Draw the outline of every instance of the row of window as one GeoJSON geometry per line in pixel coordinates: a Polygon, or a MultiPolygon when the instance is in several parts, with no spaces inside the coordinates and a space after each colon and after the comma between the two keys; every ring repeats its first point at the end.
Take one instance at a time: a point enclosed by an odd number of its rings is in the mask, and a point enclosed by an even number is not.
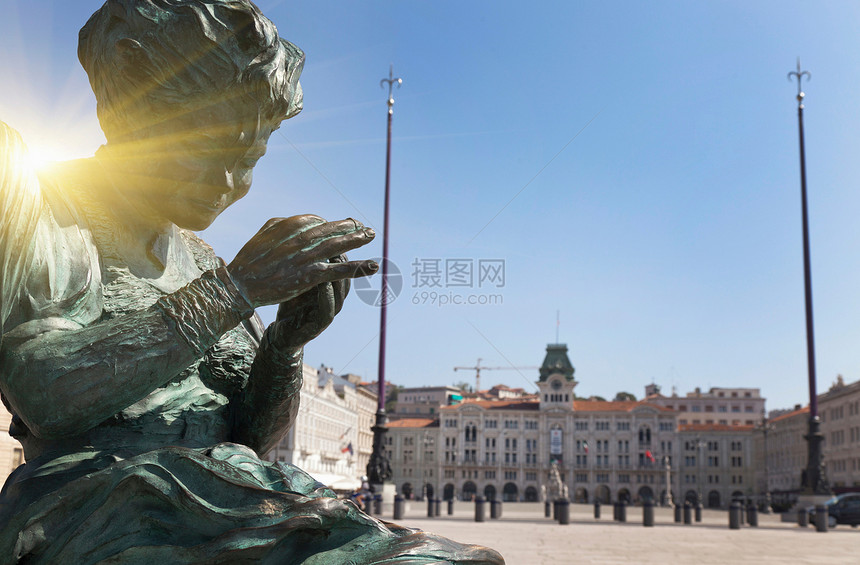
{"type": "MultiPolygon", "coordinates": [[[[708,419],[703,422],[706,424],[714,424],[738,426],[743,424],[746,425],[755,425],[756,423],[754,420],[748,419],[742,422],[740,419],[734,419],[730,422],[726,419],[720,419],[716,421],[712,419],[708,419]]],[[[679,419],[679,425],[686,425],[690,422],[686,419],[679,419]]],[[[693,419],[691,423],[695,425],[704,423],[699,419],[693,419]]]]}
{"type": "MultiPolygon", "coordinates": [[[[684,449],[687,451],[695,451],[700,448],[705,449],[711,452],[720,451],[720,441],[709,441],[705,442],[697,441],[684,441],[684,449]]],[[[730,441],[730,451],[742,451],[743,447],[743,441],[730,441]]]]}
{"type": "MultiPolygon", "coordinates": [[[[475,441],[468,438],[474,438],[476,433],[477,425],[471,422],[466,425],[466,433],[467,441],[475,441]]],[[[611,422],[607,421],[595,421],[595,431],[609,431],[611,422]]],[[[675,427],[673,422],[658,422],[659,430],[667,432],[675,431],[675,427]]],[[[504,420],[503,425],[505,429],[519,429],[519,420],[504,420]]],[[[538,420],[524,420],[523,425],[524,429],[534,430],[538,429],[538,420]]],[[[443,419],[443,425],[447,428],[458,428],[458,419],[443,419]]],[[[588,431],[589,427],[589,422],[585,421],[577,421],[574,428],[579,431],[588,431]]],[[[630,422],[616,422],[616,431],[630,431],[630,422]]],[[[498,429],[498,420],[484,420],[484,427],[487,429],[498,429]]],[[[681,420],[682,423],[686,424],[686,420],[681,420]]],[[[700,423],[696,421],[693,423],[700,423]]]]}
{"type": "Polygon", "coordinates": [[[844,430],[837,430],[830,433],[830,445],[834,447],[842,445],[845,443],[845,437],[844,430]]]}
{"type": "Polygon", "coordinates": [[[832,459],[828,461],[829,469],[836,473],[848,472],[850,466],[852,472],[860,471],[860,458],[852,458],[848,459],[832,459]]]}
{"type": "MultiPolygon", "coordinates": [[[[504,420],[503,425],[505,429],[519,429],[519,420],[504,420]]],[[[458,419],[449,418],[442,421],[445,428],[458,428],[458,419]]],[[[474,437],[475,430],[477,429],[477,425],[471,422],[466,425],[466,432],[467,438],[474,437]]],[[[524,420],[524,429],[538,429],[538,420],[524,420]]],[[[498,429],[498,420],[484,420],[484,427],[487,429],[498,429]]]]}
{"type": "MultiPolygon", "coordinates": [[[[525,449],[527,453],[529,453],[537,451],[538,445],[538,440],[535,438],[526,438],[525,443],[525,449]]],[[[518,445],[517,438],[505,438],[505,450],[518,450],[518,445]]],[[[485,447],[487,450],[496,448],[496,437],[491,438],[485,438],[485,447]]],[[[446,440],[446,446],[449,444],[446,440]]]]}
{"type": "MultiPolygon", "coordinates": [[[[697,465],[697,457],[694,455],[690,456],[685,456],[684,461],[686,467],[692,467],[697,465]]],[[[712,467],[719,467],[719,456],[707,456],[707,466],[712,467]]],[[[736,459],[740,464],[731,466],[742,466],[740,457],[734,458],[732,458],[733,462],[736,459]]]]}
{"type": "MultiPolygon", "coordinates": [[[[704,412],[708,413],[710,412],[714,412],[714,406],[712,405],[692,405],[690,410],[693,412],[702,412],[704,407],[704,412]]],[[[748,405],[743,406],[743,412],[749,413],[753,413],[755,410],[754,406],[748,405]]],[[[727,406],[723,405],[719,405],[717,408],[717,412],[725,413],[729,411],[727,406]]],[[[741,413],[741,407],[737,405],[731,405],[731,413],[741,413]]],[[[686,411],[685,406],[679,411],[686,411]]]]}

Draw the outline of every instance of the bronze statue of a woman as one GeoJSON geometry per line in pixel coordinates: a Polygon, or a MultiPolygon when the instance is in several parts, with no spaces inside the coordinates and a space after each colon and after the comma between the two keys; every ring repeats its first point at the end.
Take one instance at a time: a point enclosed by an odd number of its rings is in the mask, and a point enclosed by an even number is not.
{"type": "Polygon", "coordinates": [[[249,0],[108,0],[80,32],[79,55],[98,100],[98,116],[108,142],[92,158],[60,164],[38,175],[24,164],[26,150],[19,134],[0,121],[0,393],[13,418],[10,433],[23,444],[27,461],[10,476],[0,495],[0,563],[54,564],[127,563],[502,563],[496,552],[389,524],[366,515],[297,468],[259,459],[291,425],[298,406],[303,346],[325,329],[340,309],[352,278],[372,274],[378,267],[371,261],[348,261],[344,254],[373,240],[374,232],[351,219],[329,223],[312,214],[269,220],[227,266],[192,231],[207,228],[220,213],[249,190],[253,166],[264,153],[271,131],[301,110],[302,51],[279,37],[276,28],[249,0]],[[276,321],[265,330],[254,313],[255,306],[280,304],[276,321]]]}

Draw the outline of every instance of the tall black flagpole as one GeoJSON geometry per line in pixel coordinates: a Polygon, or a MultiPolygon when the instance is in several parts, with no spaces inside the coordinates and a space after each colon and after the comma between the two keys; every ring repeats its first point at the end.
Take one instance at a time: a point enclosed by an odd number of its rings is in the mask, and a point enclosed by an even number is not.
{"type": "Polygon", "coordinates": [[[382,261],[382,275],[380,301],[380,342],[378,368],[378,405],[375,424],[371,429],[374,433],[372,453],[367,468],[368,479],[371,484],[380,485],[391,478],[390,464],[386,455],[385,446],[385,436],[387,432],[387,418],[385,412],[385,361],[387,326],[387,306],[391,296],[388,281],[389,204],[390,198],[390,174],[392,122],[394,101],[393,96],[393,88],[395,84],[399,87],[402,83],[402,79],[393,77],[393,64],[390,68],[389,77],[380,81],[381,87],[387,83],[389,89],[387,127],[387,139],[384,208],[383,246],[382,261]]]}
{"type": "Polygon", "coordinates": [[[820,419],[818,413],[816,382],[811,273],[805,156],[803,111],[805,94],[802,90],[802,80],[804,76],[811,78],[809,71],[803,71],[798,57],[797,70],[788,74],[789,79],[795,78],[797,82],[800,172],[801,179],[802,223],[804,267],[805,303],[809,397],[810,395],[810,407],[808,433],[805,437],[808,443],[808,462],[802,481],[803,493],[809,495],[831,495],[823,459],[822,446],[823,436],[820,430],[820,419]]]}

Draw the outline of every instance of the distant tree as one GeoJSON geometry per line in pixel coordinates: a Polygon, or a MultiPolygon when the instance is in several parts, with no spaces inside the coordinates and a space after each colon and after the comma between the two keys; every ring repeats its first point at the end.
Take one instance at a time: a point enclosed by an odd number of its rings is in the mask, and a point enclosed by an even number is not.
{"type": "Polygon", "coordinates": [[[616,401],[635,401],[637,400],[634,394],[627,392],[622,391],[617,393],[614,399],[616,401]]]}
{"type": "Polygon", "coordinates": [[[604,397],[596,395],[592,395],[594,396],[591,396],[584,400],[605,402],[606,400],[604,397]]]}
{"type": "Polygon", "coordinates": [[[398,399],[399,393],[404,387],[403,386],[395,385],[388,383],[386,386],[386,393],[385,410],[389,413],[393,413],[395,405],[398,399]]]}
{"type": "Polygon", "coordinates": [[[469,392],[469,393],[473,392],[473,387],[468,383],[464,381],[460,381],[460,382],[453,383],[452,386],[459,389],[464,392],[469,392]]]}

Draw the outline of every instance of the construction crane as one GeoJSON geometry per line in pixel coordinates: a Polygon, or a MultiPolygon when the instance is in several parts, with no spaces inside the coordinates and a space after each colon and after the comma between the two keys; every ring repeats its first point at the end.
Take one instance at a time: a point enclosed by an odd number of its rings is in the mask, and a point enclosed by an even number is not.
{"type": "Polygon", "coordinates": [[[511,366],[503,367],[490,367],[481,365],[481,359],[479,357],[475,366],[458,366],[454,367],[454,371],[463,370],[475,370],[476,387],[475,390],[476,393],[480,391],[480,378],[481,370],[526,370],[537,369],[541,368],[536,366],[520,367],[515,367],[511,366]]]}

